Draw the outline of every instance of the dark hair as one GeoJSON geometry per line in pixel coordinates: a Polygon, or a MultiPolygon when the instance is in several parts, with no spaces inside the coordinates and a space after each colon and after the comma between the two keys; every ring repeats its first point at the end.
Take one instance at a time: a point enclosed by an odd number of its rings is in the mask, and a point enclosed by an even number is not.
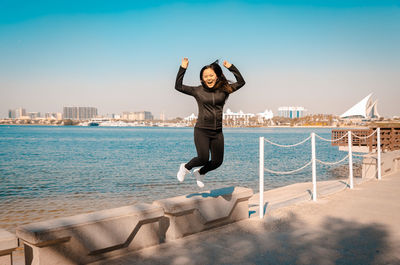
{"type": "Polygon", "coordinates": [[[216,83],[214,86],[215,89],[219,89],[229,94],[232,93],[232,87],[230,86],[228,81],[224,75],[222,69],[218,64],[219,60],[216,60],[216,61],[210,64],[203,67],[200,72],[200,80],[202,85],[207,88],[206,84],[205,83],[202,78],[204,70],[211,68],[215,73],[217,77],[216,83]]]}

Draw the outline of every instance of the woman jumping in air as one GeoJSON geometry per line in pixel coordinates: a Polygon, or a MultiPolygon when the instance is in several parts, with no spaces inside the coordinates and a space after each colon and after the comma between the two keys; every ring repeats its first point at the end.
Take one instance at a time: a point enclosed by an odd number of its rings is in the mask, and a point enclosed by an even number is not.
{"type": "Polygon", "coordinates": [[[197,184],[200,188],[204,187],[204,177],[206,173],[219,167],[223,163],[224,147],[224,138],[222,128],[223,107],[230,94],[242,87],[246,83],[237,68],[233,65],[226,61],[223,62],[224,67],[233,73],[238,82],[230,84],[224,75],[217,61],[209,65],[204,66],[200,72],[200,77],[201,85],[197,86],[189,86],[183,85],[183,78],[189,62],[187,58],[183,58],[182,63],[179,69],[176,80],[175,89],[181,92],[192,96],[196,99],[198,106],[198,118],[194,130],[194,140],[197,152],[197,157],[195,157],[187,163],[182,163],[176,176],[180,182],[184,181],[185,176],[189,174],[193,167],[202,167],[199,169],[194,169],[193,174],[197,180],[197,184]],[[211,151],[211,160],[209,160],[209,155],[211,151]]]}

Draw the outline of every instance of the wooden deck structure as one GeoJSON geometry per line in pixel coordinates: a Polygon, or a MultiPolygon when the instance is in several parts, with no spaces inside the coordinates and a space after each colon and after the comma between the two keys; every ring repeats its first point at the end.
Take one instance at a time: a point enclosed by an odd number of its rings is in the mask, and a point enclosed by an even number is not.
{"type": "MultiPolygon", "coordinates": [[[[380,128],[381,146],[381,150],[384,152],[398,150],[400,150],[400,123],[372,123],[369,128],[363,129],[349,129],[353,132],[352,141],[352,146],[361,147],[368,147],[369,152],[376,150],[377,144],[377,136],[375,133],[372,137],[366,138],[366,137],[372,134],[378,127],[380,128]]],[[[346,129],[333,129],[332,132],[332,140],[341,139],[340,140],[332,142],[332,146],[347,147],[348,145],[348,137],[344,137],[343,136],[350,130],[346,129]]]]}

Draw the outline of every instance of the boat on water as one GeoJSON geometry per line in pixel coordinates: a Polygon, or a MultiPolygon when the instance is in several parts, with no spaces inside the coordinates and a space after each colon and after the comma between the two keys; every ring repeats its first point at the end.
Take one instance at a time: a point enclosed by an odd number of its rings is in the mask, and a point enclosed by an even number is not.
{"type": "Polygon", "coordinates": [[[86,125],[87,126],[103,126],[103,123],[109,122],[109,119],[105,118],[93,118],[87,122],[86,125]]]}

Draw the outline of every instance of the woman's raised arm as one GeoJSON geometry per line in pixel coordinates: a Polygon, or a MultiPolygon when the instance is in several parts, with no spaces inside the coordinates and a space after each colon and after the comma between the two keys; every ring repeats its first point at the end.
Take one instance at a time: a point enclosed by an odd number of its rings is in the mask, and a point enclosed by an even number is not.
{"type": "Polygon", "coordinates": [[[234,65],[229,63],[230,62],[224,61],[223,64],[227,69],[233,73],[235,77],[237,82],[230,84],[230,85],[232,88],[232,93],[236,91],[241,88],[241,87],[245,85],[245,83],[244,79],[239,71],[234,65]]]}
{"type": "Polygon", "coordinates": [[[186,57],[182,59],[182,62],[177,75],[176,79],[175,88],[176,90],[188,95],[193,95],[195,87],[183,85],[183,78],[189,63],[188,58],[186,58],[186,57]]]}

